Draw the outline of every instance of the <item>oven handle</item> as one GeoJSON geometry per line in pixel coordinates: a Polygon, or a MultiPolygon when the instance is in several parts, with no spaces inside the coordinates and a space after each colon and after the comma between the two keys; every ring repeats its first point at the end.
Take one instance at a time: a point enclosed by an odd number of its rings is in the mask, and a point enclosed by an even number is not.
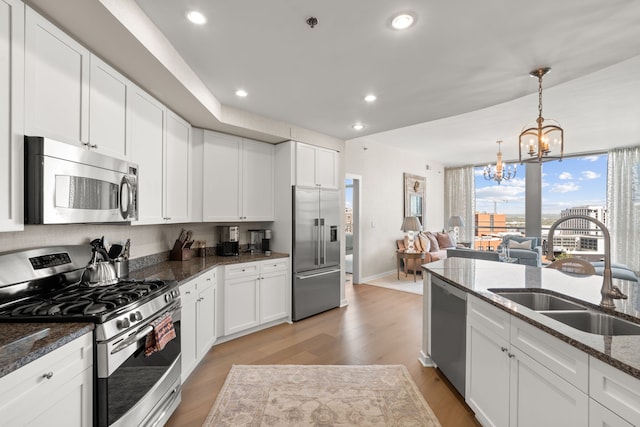
{"type": "Polygon", "coordinates": [[[160,415],[155,418],[151,427],[155,427],[162,421],[170,407],[175,401],[177,399],[179,390],[180,390],[180,384],[171,390],[170,394],[160,410],[162,411],[160,415]]]}
{"type": "MultiPolygon", "coordinates": [[[[150,333],[152,332],[154,328],[152,324],[146,324],[148,325],[141,329],[134,335],[131,335],[114,348],[110,353],[112,355],[117,353],[123,350],[131,345],[135,343],[139,340],[146,337],[150,333]]],[[[166,311],[150,320],[149,323],[153,322],[156,319],[163,316],[171,311],[171,316],[180,309],[179,304],[177,307],[173,307],[169,310],[166,311]]]]}

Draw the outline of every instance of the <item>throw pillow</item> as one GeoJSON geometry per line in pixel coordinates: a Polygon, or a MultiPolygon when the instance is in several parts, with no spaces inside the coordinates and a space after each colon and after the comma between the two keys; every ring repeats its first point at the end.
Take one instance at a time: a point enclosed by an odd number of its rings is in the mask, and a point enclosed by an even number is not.
{"type": "Polygon", "coordinates": [[[422,233],[421,232],[418,236],[418,240],[419,240],[422,247],[422,252],[426,252],[424,253],[430,252],[431,245],[429,239],[422,233]]]}
{"type": "Polygon", "coordinates": [[[508,248],[511,249],[525,249],[530,250],[533,248],[531,247],[532,241],[530,240],[524,241],[520,243],[513,240],[509,240],[508,243],[508,248]]]}
{"type": "Polygon", "coordinates": [[[431,233],[432,232],[427,232],[426,235],[430,243],[430,252],[435,252],[440,250],[440,248],[436,236],[431,233]]]}
{"type": "Polygon", "coordinates": [[[416,252],[424,252],[419,238],[416,236],[414,236],[414,248],[416,252]]]}
{"type": "Polygon", "coordinates": [[[453,248],[454,247],[456,247],[458,243],[458,242],[455,236],[455,232],[454,231],[450,231],[446,234],[448,234],[451,240],[453,248]]]}
{"type": "Polygon", "coordinates": [[[451,240],[451,239],[447,233],[443,233],[439,232],[436,235],[437,240],[440,248],[446,248],[455,247],[455,246],[451,240]]]}

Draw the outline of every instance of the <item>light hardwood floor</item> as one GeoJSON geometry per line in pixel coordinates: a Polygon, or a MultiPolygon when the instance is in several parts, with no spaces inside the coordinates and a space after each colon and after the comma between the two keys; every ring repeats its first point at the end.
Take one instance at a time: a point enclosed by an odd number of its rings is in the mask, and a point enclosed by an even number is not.
{"type": "Polygon", "coordinates": [[[424,367],[417,361],[421,344],[422,322],[422,297],[418,295],[371,286],[346,283],[346,295],[349,303],[347,307],[335,309],[292,324],[284,324],[215,346],[206,356],[184,385],[181,404],[168,422],[167,426],[201,426],[223,384],[229,370],[233,364],[401,364],[407,367],[414,381],[443,426],[478,426],[473,414],[438,370],[424,367]]]}

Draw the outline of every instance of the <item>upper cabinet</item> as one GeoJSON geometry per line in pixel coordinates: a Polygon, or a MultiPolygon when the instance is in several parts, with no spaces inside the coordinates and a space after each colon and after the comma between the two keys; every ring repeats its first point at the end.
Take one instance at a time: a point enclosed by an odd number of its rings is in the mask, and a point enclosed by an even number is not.
{"type": "Polygon", "coordinates": [[[129,136],[129,116],[128,100],[131,84],[126,78],[95,56],[91,56],[90,69],[89,124],[89,147],[110,156],[129,159],[130,155],[129,136]]]}
{"type": "Polygon", "coordinates": [[[206,130],[204,135],[203,176],[203,221],[272,221],[274,217],[274,154],[273,145],[206,130]]]}
{"type": "Polygon", "coordinates": [[[18,231],[23,229],[23,192],[22,188],[23,176],[23,115],[24,107],[22,94],[24,89],[24,4],[17,0],[0,0],[0,20],[3,24],[0,28],[0,136],[0,193],[0,231],[18,231]]]}
{"type": "Polygon", "coordinates": [[[338,177],[338,153],[335,151],[302,143],[296,143],[296,184],[303,186],[318,186],[337,189],[339,184],[338,177]]]}
{"type": "Polygon", "coordinates": [[[26,27],[25,32],[26,56],[25,61],[25,131],[27,135],[48,137],[72,144],[89,144],[88,118],[89,114],[89,69],[90,55],[89,51],[27,6],[25,23],[26,27]]]}
{"type": "Polygon", "coordinates": [[[138,175],[139,197],[138,203],[139,217],[135,224],[181,223],[190,221],[191,183],[189,174],[191,157],[190,158],[191,126],[141,89],[133,88],[131,95],[131,135],[132,161],[138,164],[139,171],[138,175]]]}

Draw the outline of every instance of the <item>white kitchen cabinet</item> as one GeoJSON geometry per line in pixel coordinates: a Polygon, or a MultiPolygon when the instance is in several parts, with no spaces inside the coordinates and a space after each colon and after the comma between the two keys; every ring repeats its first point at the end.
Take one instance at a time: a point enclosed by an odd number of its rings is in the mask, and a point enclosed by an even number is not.
{"type": "Polygon", "coordinates": [[[303,186],[319,186],[327,188],[339,188],[338,171],[338,153],[335,151],[302,143],[296,143],[296,184],[303,186]]]}
{"type": "Polygon", "coordinates": [[[126,159],[130,158],[129,111],[128,101],[131,84],[127,79],[96,56],[91,54],[90,68],[89,115],[89,148],[113,157],[126,159]]]}
{"type": "Polygon", "coordinates": [[[24,90],[24,4],[18,0],[0,0],[0,21],[7,25],[0,26],[0,97],[0,158],[0,231],[18,231],[23,230],[23,141],[24,128],[23,124],[24,100],[23,96],[24,90]]]}
{"type": "Polygon", "coordinates": [[[215,322],[216,292],[217,285],[216,276],[216,270],[214,269],[180,286],[181,299],[182,303],[181,332],[182,372],[182,379],[184,382],[209,350],[215,341],[215,322]]]}
{"type": "Polygon", "coordinates": [[[134,224],[156,224],[164,222],[163,175],[163,159],[164,131],[166,112],[164,106],[138,87],[133,89],[131,99],[131,133],[132,161],[138,165],[138,186],[139,190],[138,207],[138,220],[134,224]]]}
{"type": "Polygon", "coordinates": [[[89,144],[89,75],[90,52],[47,20],[30,8],[26,6],[25,29],[25,43],[26,47],[25,68],[25,131],[26,135],[47,137],[68,143],[85,146],[89,144]]]}
{"type": "Polygon", "coordinates": [[[590,397],[622,418],[634,426],[640,426],[640,380],[603,362],[596,358],[591,356],[589,359],[589,391],[590,397]]]}
{"type": "Polygon", "coordinates": [[[589,402],[589,427],[633,427],[633,425],[603,406],[590,397],[589,402]]]}
{"type": "Polygon", "coordinates": [[[287,258],[266,261],[237,264],[225,267],[224,292],[224,334],[229,335],[249,329],[257,326],[288,317],[290,304],[289,292],[290,286],[288,277],[289,264],[287,258]]]}
{"type": "Polygon", "coordinates": [[[584,386],[588,380],[588,373],[585,369],[588,364],[588,358],[586,354],[551,336],[540,331],[503,311],[469,295],[467,314],[467,344],[466,401],[476,414],[479,421],[486,426],[584,426],[588,424],[588,400],[587,389],[580,389],[573,383],[584,386]]]}
{"type": "Polygon", "coordinates": [[[203,221],[217,222],[222,221],[272,221],[274,217],[274,157],[273,145],[210,131],[204,132],[203,180],[203,221]]]}
{"type": "Polygon", "coordinates": [[[165,190],[164,217],[167,222],[176,223],[190,222],[191,216],[191,125],[167,109],[166,116],[165,145],[164,154],[164,184],[165,190]]]}
{"type": "Polygon", "coordinates": [[[93,345],[92,333],[82,336],[0,379],[0,412],[3,426],[23,426],[27,425],[40,426],[46,425],[80,427],[92,426],[93,420],[93,345]]]}

